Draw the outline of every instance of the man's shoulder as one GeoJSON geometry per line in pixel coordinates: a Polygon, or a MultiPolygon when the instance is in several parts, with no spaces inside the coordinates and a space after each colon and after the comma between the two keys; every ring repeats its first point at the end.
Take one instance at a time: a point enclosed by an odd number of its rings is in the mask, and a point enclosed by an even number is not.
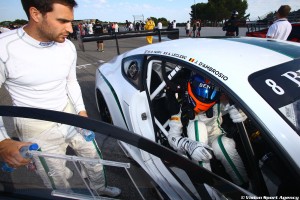
{"type": "Polygon", "coordinates": [[[13,41],[18,41],[19,38],[17,33],[17,29],[13,30],[11,30],[0,34],[0,47],[1,51],[0,52],[5,52],[2,50],[6,49],[6,46],[10,44],[12,44],[13,41]]]}
{"type": "Polygon", "coordinates": [[[286,27],[290,26],[291,28],[291,25],[289,21],[287,20],[281,19],[283,20],[277,20],[269,27],[272,28],[286,27]]]}
{"type": "Polygon", "coordinates": [[[9,59],[9,52],[11,52],[17,50],[21,47],[21,48],[23,47],[19,46],[23,44],[19,42],[23,40],[21,40],[19,35],[18,34],[18,29],[16,29],[3,33],[0,34],[0,60],[4,61],[5,60],[9,59]],[[9,48],[10,48],[10,51],[6,50],[9,48]]]}

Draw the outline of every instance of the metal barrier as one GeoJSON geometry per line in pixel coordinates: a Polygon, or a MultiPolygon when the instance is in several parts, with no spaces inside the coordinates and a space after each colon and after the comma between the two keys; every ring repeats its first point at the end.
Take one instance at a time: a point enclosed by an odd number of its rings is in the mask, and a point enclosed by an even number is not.
{"type": "Polygon", "coordinates": [[[79,45],[80,49],[84,52],[85,51],[83,42],[92,42],[102,40],[116,40],[116,44],[118,55],[120,54],[118,39],[122,39],[138,37],[152,36],[156,36],[157,35],[159,39],[159,42],[161,42],[161,36],[166,34],[168,38],[173,40],[174,39],[179,39],[179,29],[155,29],[152,31],[134,31],[120,32],[116,32],[112,34],[106,34],[98,35],[90,34],[92,35],[81,36],[79,30],[77,33],[77,38],[79,45]]]}

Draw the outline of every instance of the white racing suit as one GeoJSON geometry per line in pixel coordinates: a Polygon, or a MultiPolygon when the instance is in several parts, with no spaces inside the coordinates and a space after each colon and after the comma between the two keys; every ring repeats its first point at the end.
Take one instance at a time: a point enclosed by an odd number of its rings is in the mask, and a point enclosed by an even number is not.
{"type": "MultiPolygon", "coordinates": [[[[92,141],[87,142],[80,133],[77,132],[75,127],[63,124],[52,122],[31,119],[23,118],[15,118],[15,122],[17,129],[20,138],[24,141],[28,142],[37,143],[43,152],[66,155],[66,150],[68,145],[75,151],[78,156],[89,158],[100,158],[92,141]]],[[[61,159],[47,158],[42,158],[38,159],[34,159],[37,168],[37,172],[41,177],[44,183],[48,188],[57,189],[70,189],[70,185],[67,179],[71,178],[73,174],[71,170],[66,167],[66,161],[61,159]],[[46,173],[48,173],[49,178],[48,178],[46,173]]],[[[103,169],[103,165],[99,164],[91,164],[83,163],[84,168],[84,172],[86,172],[90,180],[90,187],[96,190],[106,187],[104,170],[103,169]]],[[[68,103],[63,112],[75,114],[75,111],[71,103],[68,103]]]]}
{"type": "Polygon", "coordinates": [[[233,139],[226,137],[226,135],[221,127],[222,121],[222,114],[230,113],[230,116],[234,122],[240,122],[235,118],[234,114],[242,114],[243,120],[246,118],[244,114],[239,111],[233,106],[225,106],[222,104],[215,104],[213,107],[213,118],[208,118],[205,113],[200,113],[196,115],[194,120],[190,120],[187,129],[188,138],[182,138],[182,125],[180,119],[180,113],[172,117],[169,124],[170,128],[168,138],[169,144],[176,150],[184,153],[188,153],[192,159],[200,164],[207,169],[211,171],[210,160],[212,157],[207,150],[210,146],[214,155],[223,165],[234,183],[238,185],[242,185],[248,182],[247,174],[243,163],[235,147],[235,143],[233,139]],[[186,140],[183,143],[182,140],[186,140]],[[197,141],[199,142],[192,142],[197,141]]]}

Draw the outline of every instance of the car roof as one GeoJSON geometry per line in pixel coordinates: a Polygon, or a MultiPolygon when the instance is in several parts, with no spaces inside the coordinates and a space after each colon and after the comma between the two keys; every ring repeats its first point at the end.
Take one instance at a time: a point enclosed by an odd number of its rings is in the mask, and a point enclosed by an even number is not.
{"type": "Polygon", "coordinates": [[[195,39],[191,38],[185,39],[181,39],[148,45],[134,50],[127,54],[126,56],[130,55],[143,54],[145,53],[150,54],[162,55],[179,59],[190,63],[201,62],[216,70],[221,69],[223,74],[234,75],[238,74],[243,77],[247,77],[251,74],[257,71],[273,66],[289,61],[296,58],[300,57],[300,44],[291,43],[291,42],[268,39],[248,37],[243,37],[239,38],[205,38],[195,39]]]}

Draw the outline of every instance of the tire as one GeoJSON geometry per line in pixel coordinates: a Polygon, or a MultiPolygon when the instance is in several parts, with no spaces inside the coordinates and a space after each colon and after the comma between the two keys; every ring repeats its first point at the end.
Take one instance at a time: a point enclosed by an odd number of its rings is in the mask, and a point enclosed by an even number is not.
{"type": "Polygon", "coordinates": [[[102,94],[98,89],[96,92],[97,101],[98,109],[98,110],[100,117],[101,120],[107,123],[112,124],[113,124],[113,121],[107,105],[104,98],[102,94]]]}

